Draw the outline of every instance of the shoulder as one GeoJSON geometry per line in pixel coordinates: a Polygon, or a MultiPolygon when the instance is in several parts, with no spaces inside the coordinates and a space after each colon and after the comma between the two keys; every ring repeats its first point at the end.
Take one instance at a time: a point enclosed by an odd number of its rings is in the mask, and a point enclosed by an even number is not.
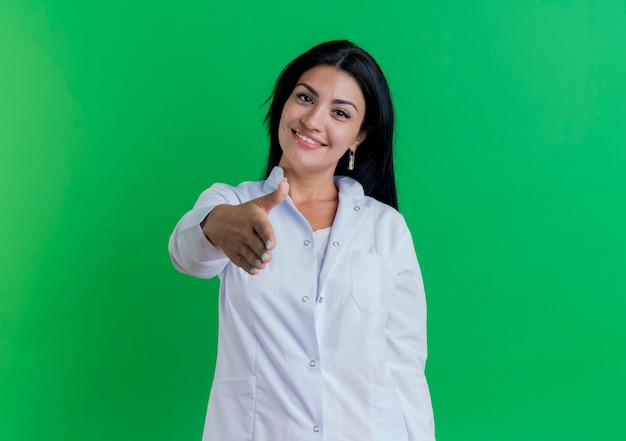
{"type": "Polygon", "coordinates": [[[200,199],[215,198],[219,198],[225,202],[231,204],[243,203],[256,198],[273,191],[277,188],[283,176],[282,169],[276,168],[267,179],[256,181],[245,181],[235,186],[223,183],[215,183],[212,185],[201,194],[200,199]]]}
{"type": "Polygon", "coordinates": [[[203,191],[199,198],[200,201],[213,200],[218,200],[222,203],[226,203],[234,205],[245,202],[249,200],[254,199],[262,187],[262,182],[247,181],[234,186],[224,183],[214,183],[207,189],[203,191]]]}
{"type": "Polygon", "coordinates": [[[339,191],[340,198],[346,201],[352,202],[356,209],[364,209],[371,212],[374,218],[375,225],[381,223],[385,224],[406,225],[404,218],[396,209],[370,196],[366,196],[360,183],[352,178],[343,176],[336,176],[335,178],[339,191]]]}
{"type": "MultiPolygon", "coordinates": [[[[372,213],[373,225],[377,238],[383,238],[388,245],[394,244],[394,246],[403,245],[406,240],[412,237],[405,219],[403,215],[394,208],[373,198],[366,196],[369,207],[372,213]]],[[[409,242],[412,244],[412,240],[409,242]]]]}
{"type": "Polygon", "coordinates": [[[372,197],[365,195],[361,184],[357,181],[349,177],[340,176],[335,178],[339,191],[340,200],[347,206],[353,206],[355,210],[363,210],[371,220],[373,229],[376,231],[378,236],[384,236],[391,240],[395,237],[405,236],[409,233],[407,224],[403,215],[394,208],[372,197]]]}
{"type": "Polygon", "coordinates": [[[404,223],[404,218],[402,214],[394,208],[369,196],[365,196],[365,198],[368,202],[368,204],[374,211],[376,215],[390,221],[396,222],[400,222],[404,223]]]}

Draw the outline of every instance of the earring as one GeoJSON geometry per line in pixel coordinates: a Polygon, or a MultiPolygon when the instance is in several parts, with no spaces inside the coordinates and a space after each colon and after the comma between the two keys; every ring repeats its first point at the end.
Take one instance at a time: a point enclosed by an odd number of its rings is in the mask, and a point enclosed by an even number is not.
{"type": "Polygon", "coordinates": [[[355,152],[351,150],[349,151],[348,164],[348,170],[350,171],[354,170],[355,162],[355,152]]]}

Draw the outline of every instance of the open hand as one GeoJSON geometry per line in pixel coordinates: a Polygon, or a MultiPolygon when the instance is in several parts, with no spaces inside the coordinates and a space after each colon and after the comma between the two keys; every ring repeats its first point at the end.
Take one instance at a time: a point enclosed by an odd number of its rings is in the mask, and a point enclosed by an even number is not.
{"type": "Polygon", "coordinates": [[[216,206],[200,224],[205,235],[215,246],[221,249],[234,264],[253,274],[257,274],[271,259],[271,251],[275,245],[275,238],[273,230],[268,218],[269,211],[283,201],[289,193],[289,183],[284,179],[275,191],[261,197],[239,205],[229,205],[225,204],[216,206]]]}

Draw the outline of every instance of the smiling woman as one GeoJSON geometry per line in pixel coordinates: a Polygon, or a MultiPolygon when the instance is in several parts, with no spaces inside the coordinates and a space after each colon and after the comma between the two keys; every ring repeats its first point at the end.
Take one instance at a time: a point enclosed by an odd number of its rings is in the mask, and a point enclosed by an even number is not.
{"type": "Polygon", "coordinates": [[[398,211],[392,153],[394,116],[387,81],[372,56],[348,41],[331,41],[314,47],[290,63],[278,78],[266,119],[270,140],[270,153],[265,181],[243,183],[236,187],[216,183],[202,194],[193,208],[178,223],[169,241],[171,259],[178,270],[202,278],[220,277],[219,339],[216,369],[208,407],[203,439],[237,441],[322,439],[333,441],[434,441],[434,423],[429,391],[424,372],[426,360],[426,305],[421,274],[407,225],[398,211]]]}

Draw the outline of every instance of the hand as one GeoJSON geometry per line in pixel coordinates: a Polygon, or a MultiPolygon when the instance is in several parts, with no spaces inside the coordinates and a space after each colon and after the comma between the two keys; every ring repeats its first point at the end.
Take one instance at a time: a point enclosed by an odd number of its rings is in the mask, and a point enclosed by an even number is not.
{"type": "Polygon", "coordinates": [[[229,205],[225,204],[216,206],[200,224],[205,235],[209,241],[222,250],[233,263],[254,275],[258,273],[271,259],[271,251],[275,245],[275,238],[273,230],[268,218],[269,211],[280,203],[287,197],[289,190],[289,183],[284,179],[274,192],[239,205],[229,205]]]}

